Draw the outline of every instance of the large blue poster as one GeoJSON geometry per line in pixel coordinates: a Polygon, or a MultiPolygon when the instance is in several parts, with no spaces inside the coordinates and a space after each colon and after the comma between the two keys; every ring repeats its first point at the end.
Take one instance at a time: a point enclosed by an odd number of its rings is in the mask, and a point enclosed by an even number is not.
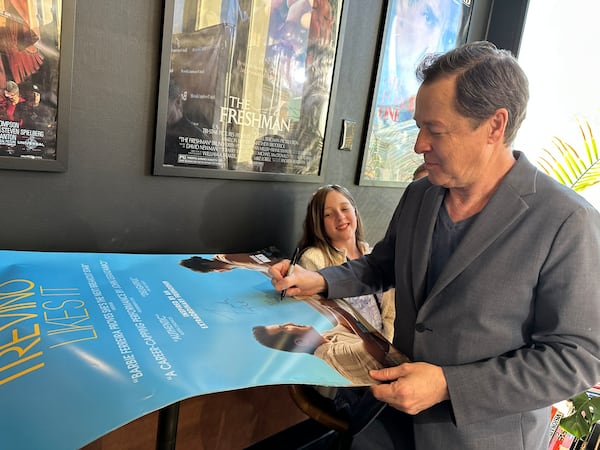
{"type": "Polygon", "coordinates": [[[385,31],[381,48],[376,87],[371,108],[367,141],[361,169],[360,185],[405,186],[411,181],[414,170],[423,162],[422,157],[414,153],[413,149],[418,131],[413,119],[416,95],[420,84],[415,72],[418,65],[426,55],[446,52],[453,48],[466,42],[473,0],[389,0],[385,31]]]}
{"type": "Polygon", "coordinates": [[[255,336],[257,328],[268,326],[310,325],[319,332],[332,329],[332,319],[309,302],[285,298],[282,302],[266,274],[266,266],[272,261],[268,252],[258,252],[232,262],[231,255],[147,255],[0,251],[0,394],[3,402],[0,411],[0,440],[2,448],[60,450],[77,449],[116,428],[157,409],[192,396],[260,385],[298,383],[343,386],[353,383],[312,353],[277,350],[259,342],[255,336]]]}

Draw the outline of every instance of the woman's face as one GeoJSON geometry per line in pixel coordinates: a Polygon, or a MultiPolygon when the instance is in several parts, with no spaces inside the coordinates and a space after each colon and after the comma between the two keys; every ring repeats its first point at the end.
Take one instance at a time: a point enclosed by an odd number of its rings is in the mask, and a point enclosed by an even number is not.
{"type": "Polygon", "coordinates": [[[355,209],[348,198],[336,190],[332,190],[326,196],[323,214],[323,218],[325,231],[334,246],[336,242],[341,242],[355,239],[357,224],[357,218],[355,209]]]}

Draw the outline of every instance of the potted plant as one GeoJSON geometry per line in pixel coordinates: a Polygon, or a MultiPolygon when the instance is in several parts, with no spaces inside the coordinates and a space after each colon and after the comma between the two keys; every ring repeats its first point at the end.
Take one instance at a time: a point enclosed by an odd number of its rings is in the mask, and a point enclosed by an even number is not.
{"type": "MultiPolygon", "coordinates": [[[[568,400],[566,403],[568,411],[563,411],[564,415],[559,422],[559,426],[564,430],[571,434],[578,439],[585,439],[591,432],[594,424],[600,420],[600,397],[596,396],[589,396],[585,391],[568,400]]],[[[598,441],[593,449],[596,450],[600,444],[598,441]]]]}

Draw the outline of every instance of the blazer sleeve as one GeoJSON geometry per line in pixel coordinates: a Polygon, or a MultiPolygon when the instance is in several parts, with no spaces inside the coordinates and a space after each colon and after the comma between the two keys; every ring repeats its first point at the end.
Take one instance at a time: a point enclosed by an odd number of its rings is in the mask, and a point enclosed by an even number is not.
{"type": "MultiPolygon", "coordinates": [[[[448,385],[453,413],[458,426],[496,418],[510,414],[538,409],[568,398],[591,387],[600,380],[600,345],[599,340],[600,308],[600,277],[597,272],[600,255],[600,217],[594,207],[578,208],[567,217],[558,231],[554,233],[549,252],[541,270],[531,301],[532,329],[527,331],[531,341],[522,347],[495,357],[466,364],[442,366],[448,385]]],[[[508,283],[519,283],[518,271],[508,283]]],[[[527,260],[524,254],[522,271],[527,271],[527,260]]],[[[533,229],[531,239],[536,239],[533,229]]]]}

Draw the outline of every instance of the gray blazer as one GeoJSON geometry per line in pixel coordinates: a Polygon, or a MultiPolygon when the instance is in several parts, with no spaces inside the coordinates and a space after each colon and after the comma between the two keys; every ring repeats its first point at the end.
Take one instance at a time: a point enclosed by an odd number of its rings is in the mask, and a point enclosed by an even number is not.
{"type": "Polygon", "coordinates": [[[415,361],[424,361],[443,367],[451,399],[413,417],[416,449],[472,450],[548,450],[549,405],[586,389],[600,380],[600,273],[600,214],[578,195],[541,173],[520,152],[515,152],[517,160],[448,262],[429,294],[425,296],[426,276],[432,233],[446,189],[431,184],[426,178],[407,186],[384,238],[375,246],[371,254],[342,266],[323,269],[331,299],[396,287],[396,311],[394,345],[415,361]]]}

